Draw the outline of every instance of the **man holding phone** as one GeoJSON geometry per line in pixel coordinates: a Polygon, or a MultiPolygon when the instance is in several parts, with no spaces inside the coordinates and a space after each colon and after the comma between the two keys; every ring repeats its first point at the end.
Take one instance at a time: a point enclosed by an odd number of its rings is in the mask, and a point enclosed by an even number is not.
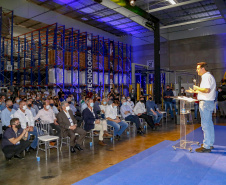
{"type": "Polygon", "coordinates": [[[35,137],[32,143],[31,144],[31,149],[35,150],[37,146],[38,142],[38,136],[37,129],[38,128],[34,127],[34,121],[32,113],[29,109],[27,109],[26,103],[25,101],[21,101],[19,104],[19,109],[14,113],[13,117],[15,118],[19,118],[19,119],[21,123],[21,127],[24,129],[28,127],[29,127],[28,138],[29,141],[31,135],[34,135],[35,137]]]}
{"type": "Polygon", "coordinates": [[[30,144],[28,139],[28,135],[29,127],[28,127],[24,129],[21,128],[20,122],[18,118],[12,118],[10,121],[10,125],[11,127],[7,129],[4,133],[2,143],[2,150],[6,158],[6,160],[10,160],[12,157],[22,159],[23,157],[21,154],[25,149],[29,147],[30,144]]]}

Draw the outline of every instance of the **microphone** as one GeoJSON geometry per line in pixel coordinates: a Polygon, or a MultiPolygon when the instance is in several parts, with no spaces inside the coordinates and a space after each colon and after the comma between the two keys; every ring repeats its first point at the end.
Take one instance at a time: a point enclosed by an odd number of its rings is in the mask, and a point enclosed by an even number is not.
{"type": "Polygon", "coordinates": [[[196,79],[193,79],[193,82],[195,86],[196,84],[196,79]]]}

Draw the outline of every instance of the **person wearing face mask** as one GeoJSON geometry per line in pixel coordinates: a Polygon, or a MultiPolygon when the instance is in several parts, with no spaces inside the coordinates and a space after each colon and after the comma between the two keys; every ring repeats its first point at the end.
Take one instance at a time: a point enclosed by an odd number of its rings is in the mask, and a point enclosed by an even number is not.
{"type": "Polygon", "coordinates": [[[31,149],[35,150],[37,146],[38,142],[38,136],[37,129],[38,128],[34,127],[34,119],[32,113],[28,108],[27,110],[26,102],[22,100],[19,104],[19,108],[11,117],[15,118],[19,118],[21,125],[22,128],[25,129],[27,128],[27,126],[29,127],[28,138],[29,141],[31,135],[33,135],[35,136],[33,141],[30,146],[31,148],[31,149]]]}
{"type": "Polygon", "coordinates": [[[114,100],[112,104],[108,106],[107,106],[106,110],[105,115],[107,122],[107,124],[113,127],[114,127],[114,135],[116,140],[119,140],[121,135],[125,130],[128,126],[129,125],[125,122],[120,120],[117,114],[117,106],[119,106],[119,102],[116,100],[114,100]]]}
{"type": "Polygon", "coordinates": [[[95,113],[93,109],[94,105],[94,104],[92,99],[89,99],[88,103],[88,107],[85,109],[84,110],[82,114],[83,114],[83,118],[85,123],[84,125],[84,129],[87,131],[90,131],[92,129],[100,131],[99,136],[99,145],[103,146],[106,145],[103,141],[103,138],[106,137],[112,137],[112,135],[108,134],[107,129],[107,125],[106,120],[100,120],[99,117],[96,112],[95,113]]]}
{"type": "Polygon", "coordinates": [[[73,113],[74,116],[77,121],[77,126],[80,127],[82,123],[83,120],[80,114],[78,112],[78,116],[77,113],[77,109],[74,105],[71,100],[71,98],[67,98],[67,101],[69,105],[70,109],[73,113]]]}
{"type": "Polygon", "coordinates": [[[130,94],[129,92],[129,95],[131,99],[132,102],[135,103],[137,95],[133,87],[130,94]]]}
{"type": "Polygon", "coordinates": [[[65,101],[65,97],[66,98],[64,93],[62,93],[60,100],[59,98],[60,102],[65,101]]]}
{"type": "Polygon", "coordinates": [[[82,103],[81,108],[81,114],[86,107],[87,109],[87,102],[89,99],[90,98],[86,97],[84,102],[82,103]]]}
{"type": "Polygon", "coordinates": [[[54,100],[49,100],[50,106],[50,107],[53,111],[55,114],[56,115],[60,112],[58,110],[54,103],[54,100]]]}
{"type": "Polygon", "coordinates": [[[220,111],[220,116],[221,118],[225,116],[226,116],[226,94],[223,90],[222,92],[222,87],[218,87],[218,94],[217,98],[218,104],[220,111]]]}
{"type": "Polygon", "coordinates": [[[149,99],[150,100],[146,101],[147,114],[153,117],[154,124],[156,125],[160,125],[160,122],[163,116],[163,115],[159,110],[157,106],[153,100],[152,101],[152,97],[153,96],[149,95],[149,99]]]}
{"type": "Polygon", "coordinates": [[[108,95],[107,94],[108,97],[112,96],[113,98],[114,99],[116,95],[113,88],[111,88],[111,89],[108,95]]]}
{"type": "Polygon", "coordinates": [[[127,105],[130,106],[131,110],[135,109],[134,108],[134,102],[130,100],[132,99],[129,97],[127,97],[127,105]]]}
{"type": "Polygon", "coordinates": [[[164,100],[165,109],[166,113],[169,107],[169,111],[171,116],[172,121],[174,118],[174,116],[172,108],[172,98],[170,97],[174,96],[172,91],[170,90],[170,86],[168,85],[167,84],[166,91],[165,90],[163,94],[164,100]]]}
{"type": "Polygon", "coordinates": [[[13,109],[18,110],[19,108],[19,104],[20,100],[19,97],[16,97],[13,105],[13,109]]]}
{"type": "Polygon", "coordinates": [[[95,113],[100,114],[101,112],[100,105],[101,99],[102,98],[98,96],[94,104],[94,111],[95,113]]]}
{"type": "Polygon", "coordinates": [[[122,99],[121,102],[122,100],[122,106],[120,107],[120,111],[123,119],[124,117],[125,121],[129,121],[135,123],[136,125],[137,130],[137,134],[142,134],[140,135],[144,134],[144,133],[141,128],[140,123],[139,117],[136,115],[134,115],[134,113],[130,106],[127,103],[126,99],[122,99]]]}
{"type": "Polygon", "coordinates": [[[57,119],[59,124],[61,128],[62,133],[62,137],[70,136],[70,145],[71,153],[76,153],[75,149],[76,149],[80,151],[84,150],[81,147],[86,135],[86,131],[79,127],[77,127],[77,122],[73,115],[72,111],[70,109],[68,102],[64,101],[61,104],[62,111],[59,112],[57,116],[57,119]],[[75,134],[76,133],[80,134],[79,135],[79,137],[77,140],[75,134]]]}
{"type": "Polygon", "coordinates": [[[32,108],[32,103],[31,99],[29,100],[27,100],[27,104],[26,104],[28,109],[32,112],[33,117],[37,116],[36,115],[36,112],[34,108],[32,108]]]}
{"type": "Polygon", "coordinates": [[[145,97],[141,96],[139,102],[135,105],[134,110],[135,116],[136,114],[139,118],[143,118],[152,129],[153,131],[157,129],[156,128],[154,124],[153,120],[151,116],[147,115],[147,111],[146,111],[144,98],[145,97]]]}
{"type": "Polygon", "coordinates": [[[107,106],[107,99],[105,98],[103,98],[101,102],[100,108],[101,110],[100,115],[101,113],[101,118],[105,119],[105,114],[107,106]]]}
{"type": "Polygon", "coordinates": [[[49,100],[47,100],[43,102],[43,110],[42,108],[34,118],[34,120],[36,120],[40,118],[43,123],[44,123],[44,122],[49,124],[50,126],[50,135],[54,135],[59,137],[61,136],[61,130],[59,124],[57,122],[57,118],[56,120],[55,114],[51,108],[49,104],[49,100]],[[56,133],[54,134],[53,129],[57,130],[56,131],[56,133]]]}
{"type": "Polygon", "coordinates": [[[12,118],[10,121],[10,128],[5,131],[3,135],[2,144],[2,150],[5,156],[6,160],[11,160],[12,158],[12,157],[21,159],[25,157],[22,156],[22,153],[25,149],[29,147],[30,143],[28,139],[28,135],[29,127],[28,127],[24,129],[21,128],[20,122],[18,118],[12,118]]]}
{"type": "Polygon", "coordinates": [[[43,109],[43,105],[40,99],[40,96],[38,96],[37,95],[36,100],[34,103],[38,108],[39,110],[43,109]]]}
{"type": "Polygon", "coordinates": [[[10,127],[11,114],[12,116],[16,111],[17,110],[13,109],[13,104],[11,100],[7,100],[6,103],[6,107],[2,112],[1,120],[2,122],[2,129],[5,130],[10,127]]]}

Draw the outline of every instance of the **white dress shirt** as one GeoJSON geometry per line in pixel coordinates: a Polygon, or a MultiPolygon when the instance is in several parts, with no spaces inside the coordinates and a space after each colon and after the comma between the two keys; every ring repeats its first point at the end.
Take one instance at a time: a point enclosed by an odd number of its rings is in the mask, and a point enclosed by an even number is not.
{"type": "Polygon", "coordinates": [[[135,105],[134,110],[134,112],[137,116],[140,112],[142,115],[145,111],[146,112],[145,104],[140,102],[140,101],[135,105]]]}
{"type": "Polygon", "coordinates": [[[207,93],[198,92],[198,100],[214,101],[215,100],[216,92],[216,82],[213,76],[213,75],[210,74],[210,72],[208,72],[204,73],[201,77],[202,79],[201,81],[200,88],[209,88],[211,92],[207,93]]]}
{"type": "Polygon", "coordinates": [[[34,119],[31,111],[28,109],[25,110],[25,113],[23,112],[19,109],[14,113],[15,114],[11,116],[14,118],[19,118],[20,124],[21,122],[21,126],[24,130],[26,127],[26,123],[28,123],[28,126],[34,126],[34,119]]]}
{"type": "Polygon", "coordinates": [[[50,123],[54,123],[55,118],[56,120],[55,114],[52,109],[48,109],[47,112],[45,109],[41,109],[38,113],[34,118],[34,120],[37,120],[39,118],[43,121],[50,123]]]}
{"type": "Polygon", "coordinates": [[[63,110],[69,120],[69,121],[72,127],[74,125],[73,122],[73,121],[68,111],[66,112],[63,110]]]}
{"type": "Polygon", "coordinates": [[[117,107],[114,108],[112,105],[113,104],[109,105],[108,105],[106,109],[105,116],[107,119],[108,117],[112,119],[116,119],[117,117],[117,107]]]}

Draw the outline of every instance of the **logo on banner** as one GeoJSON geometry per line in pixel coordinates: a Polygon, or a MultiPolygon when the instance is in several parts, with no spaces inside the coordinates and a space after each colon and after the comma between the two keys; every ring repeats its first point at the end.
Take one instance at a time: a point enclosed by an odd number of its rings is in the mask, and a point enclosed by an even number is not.
{"type": "Polygon", "coordinates": [[[92,36],[90,33],[87,37],[87,85],[88,89],[92,90],[93,80],[93,70],[92,55],[92,36]]]}

